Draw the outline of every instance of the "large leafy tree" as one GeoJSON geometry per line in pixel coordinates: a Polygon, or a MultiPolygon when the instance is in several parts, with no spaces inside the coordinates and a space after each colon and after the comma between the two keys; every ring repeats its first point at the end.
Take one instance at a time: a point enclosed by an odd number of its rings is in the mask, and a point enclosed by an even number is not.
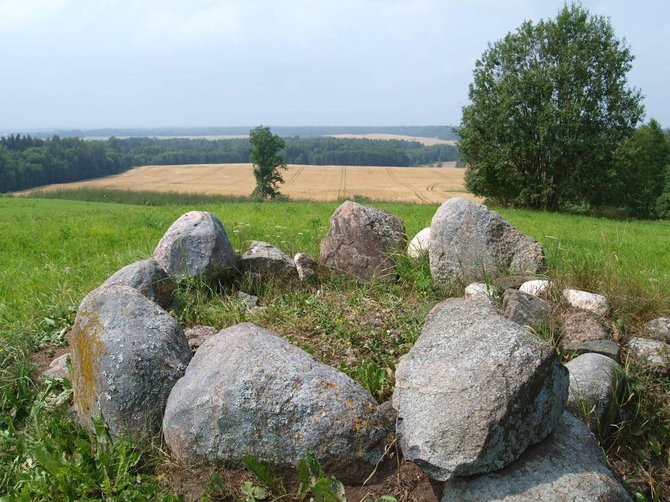
{"type": "Polygon", "coordinates": [[[468,167],[467,186],[473,193],[493,198],[507,204],[556,210],[565,202],[600,204],[609,202],[609,187],[616,170],[611,167],[617,145],[630,136],[643,115],[640,92],[628,86],[626,76],[634,59],[624,41],[617,40],[607,18],[590,15],[581,5],[564,6],[555,19],[543,20],[535,24],[528,21],[501,40],[489,46],[475,66],[474,80],[469,89],[470,104],[464,107],[462,123],[459,129],[461,152],[468,167]]]}
{"type": "Polygon", "coordinates": [[[254,174],[256,181],[256,187],[251,195],[263,199],[272,199],[281,195],[278,189],[278,185],[284,181],[279,170],[287,167],[280,153],[285,147],[285,142],[281,137],[273,134],[269,127],[259,126],[250,131],[251,158],[254,165],[254,174]]]}

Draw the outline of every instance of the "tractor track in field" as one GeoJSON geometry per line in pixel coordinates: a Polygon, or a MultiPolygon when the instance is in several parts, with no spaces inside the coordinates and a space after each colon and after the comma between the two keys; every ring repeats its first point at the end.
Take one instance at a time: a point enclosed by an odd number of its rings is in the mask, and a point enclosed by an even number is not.
{"type": "Polygon", "coordinates": [[[342,166],[340,172],[340,183],[338,189],[337,196],[337,200],[344,200],[346,192],[347,170],[347,166],[342,166]]]}
{"type": "Polygon", "coordinates": [[[408,184],[401,182],[396,175],[390,168],[385,168],[390,178],[397,184],[412,191],[418,199],[422,202],[429,203],[434,203],[432,201],[423,195],[420,191],[416,189],[412,186],[408,184]]]}
{"type": "Polygon", "coordinates": [[[306,166],[300,166],[286,183],[287,184],[291,184],[295,182],[296,180],[302,173],[304,171],[306,166]]]}

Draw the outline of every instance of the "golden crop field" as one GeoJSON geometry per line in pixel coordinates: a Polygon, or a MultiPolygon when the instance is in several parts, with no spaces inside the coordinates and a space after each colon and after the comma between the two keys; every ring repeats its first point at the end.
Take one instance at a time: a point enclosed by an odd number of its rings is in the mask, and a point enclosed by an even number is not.
{"type": "MultiPolygon", "coordinates": [[[[449,198],[462,197],[479,200],[464,190],[464,169],[452,167],[419,167],[411,168],[389,167],[288,165],[288,170],[281,172],[285,181],[279,190],[291,199],[304,200],[330,201],[362,196],[375,200],[397,201],[421,203],[440,203],[449,198]]],[[[255,185],[251,164],[203,164],[199,165],[177,165],[145,166],[132,169],[119,175],[73,183],[50,185],[38,189],[49,191],[76,188],[102,188],[127,190],[192,193],[243,196],[250,195],[255,185]]]]}

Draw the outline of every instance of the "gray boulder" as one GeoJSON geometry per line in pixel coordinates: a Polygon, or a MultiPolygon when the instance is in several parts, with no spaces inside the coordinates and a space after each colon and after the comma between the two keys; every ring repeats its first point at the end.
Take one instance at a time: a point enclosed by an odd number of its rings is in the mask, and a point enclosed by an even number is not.
{"type": "Polygon", "coordinates": [[[253,241],[240,259],[240,269],[261,275],[263,277],[288,277],[297,276],[297,271],[293,259],[277,248],[268,243],[260,241],[253,241]]]}
{"type": "Polygon", "coordinates": [[[461,198],[453,198],[443,203],[432,219],[431,230],[431,244],[429,252],[431,272],[435,283],[445,285],[460,281],[473,281],[500,274],[504,271],[515,273],[536,273],[542,271],[545,265],[544,250],[538,242],[509,224],[497,213],[490,210],[484,205],[461,198]]]}
{"type": "Polygon", "coordinates": [[[317,274],[318,263],[311,257],[305,253],[297,253],[293,259],[298,275],[300,282],[308,282],[315,278],[317,274]]]}
{"type": "Polygon", "coordinates": [[[177,458],[187,462],[221,462],[233,466],[239,465],[243,456],[251,455],[258,460],[280,466],[294,466],[311,452],[325,469],[345,482],[360,481],[370,473],[383,453],[386,439],[393,428],[368,391],[339,371],[315,361],[310,355],[270,332],[250,323],[243,323],[223,330],[203,344],[194,357],[184,376],[174,387],[167,404],[163,424],[165,440],[177,458]]]}
{"type": "Polygon", "coordinates": [[[609,306],[606,298],[600,294],[574,289],[563,289],[563,296],[570,306],[582,310],[591,312],[598,316],[602,317],[606,315],[609,310],[609,306]]]}
{"type": "Polygon", "coordinates": [[[563,321],[561,342],[565,349],[569,351],[571,347],[575,347],[583,342],[599,340],[608,340],[609,336],[600,320],[593,314],[589,312],[578,312],[567,315],[563,321]]]}
{"type": "Polygon", "coordinates": [[[655,370],[664,372],[670,370],[670,344],[657,340],[648,339],[639,337],[634,337],[630,339],[628,346],[629,356],[638,363],[645,365],[655,370]]]}
{"type": "Polygon", "coordinates": [[[610,358],[599,354],[587,353],[577,357],[566,364],[569,373],[570,383],[567,409],[575,416],[585,421],[592,431],[607,427],[614,417],[616,412],[615,399],[615,394],[618,390],[618,384],[622,374],[621,366],[610,358]]]}
{"type": "Polygon", "coordinates": [[[573,344],[563,344],[563,350],[570,352],[574,352],[577,354],[590,353],[594,353],[606,356],[616,361],[620,361],[620,348],[618,344],[611,340],[595,340],[591,341],[586,341],[573,344]]]}
{"type": "Polygon", "coordinates": [[[533,295],[522,292],[518,290],[510,289],[505,292],[503,299],[503,316],[522,326],[532,326],[540,322],[546,321],[550,318],[552,311],[552,307],[550,303],[533,295]]]}
{"type": "Polygon", "coordinates": [[[393,403],[399,414],[397,432],[404,457],[418,464],[432,479],[441,480],[500,469],[519,457],[528,446],[543,440],[557,423],[564,409],[568,390],[568,374],[557,358],[556,353],[548,344],[533,336],[517,324],[502,317],[492,305],[474,300],[453,298],[437,305],[428,315],[421,335],[412,349],[401,359],[397,369],[393,403]]]}
{"type": "Polygon", "coordinates": [[[199,325],[183,329],[192,353],[195,353],[198,349],[204,342],[208,338],[216,334],[218,331],[215,327],[199,325]]]}
{"type": "Polygon", "coordinates": [[[392,255],[403,251],[406,240],[404,224],[400,219],[388,212],[377,208],[367,207],[351,201],[347,201],[338,207],[331,217],[329,231],[320,246],[320,257],[322,264],[331,269],[348,274],[363,280],[369,280],[373,278],[388,280],[396,280],[397,274],[392,255]]]}
{"type": "Polygon", "coordinates": [[[235,273],[237,268],[237,259],[226,233],[224,226],[220,220],[210,213],[199,211],[193,211],[185,214],[173,223],[160,241],[154,252],[154,258],[168,273],[172,277],[177,279],[198,278],[208,282],[219,280],[235,273]]]}
{"type": "Polygon", "coordinates": [[[108,278],[101,286],[106,287],[123,285],[131,287],[137,290],[142,294],[162,307],[166,309],[170,305],[175,286],[165,270],[153,259],[146,259],[129,265],[121,269],[108,278]]]}
{"type": "Polygon", "coordinates": [[[503,292],[509,289],[519,289],[524,283],[536,280],[537,278],[534,276],[522,275],[509,275],[507,276],[499,277],[494,279],[493,283],[499,291],[503,292]]]}
{"type": "Polygon", "coordinates": [[[445,483],[441,502],[472,502],[489,501],[512,502],[548,501],[573,502],[582,501],[619,502],[632,500],[604,464],[602,451],[592,434],[581,421],[565,412],[554,432],[542,443],[532,446],[515,462],[502,470],[484,475],[464,478],[456,478],[445,483]]]}
{"type": "Polygon", "coordinates": [[[660,317],[649,322],[643,327],[641,335],[645,338],[659,340],[670,344],[670,318],[666,317],[660,317]]]}
{"type": "Polygon", "coordinates": [[[260,306],[258,297],[241,291],[239,291],[237,295],[238,301],[247,309],[251,310],[259,308],[260,306]]]}
{"type": "Polygon", "coordinates": [[[101,413],[113,438],[127,430],[134,436],[157,429],[170,390],[186,369],[191,355],[185,335],[174,319],[164,310],[134,289],[126,286],[100,287],[87,295],[80,305],[70,336],[74,409],[85,427],[92,428],[92,418],[101,413]]]}

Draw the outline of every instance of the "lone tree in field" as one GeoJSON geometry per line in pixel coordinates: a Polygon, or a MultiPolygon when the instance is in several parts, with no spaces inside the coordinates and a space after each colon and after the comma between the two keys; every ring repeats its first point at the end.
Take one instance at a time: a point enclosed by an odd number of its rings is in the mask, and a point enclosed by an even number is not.
{"type": "Polygon", "coordinates": [[[640,91],[628,87],[626,75],[634,58],[624,41],[617,40],[609,22],[605,17],[591,15],[581,5],[564,6],[555,19],[543,20],[536,24],[528,21],[501,40],[489,46],[475,66],[474,80],[469,89],[470,104],[464,107],[461,126],[458,130],[462,155],[467,165],[467,187],[475,194],[490,197],[505,204],[555,210],[564,202],[600,205],[610,202],[614,191],[609,189],[615,175],[612,168],[616,147],[630,136],[643,115],[640,91]]]}
{"type": "Polygon", "coordinates": [[[278,185],[284,181],[278,169],[286,169],[287,166],[279,152],[285,148],[285,143],[282,138],[272,133],[269,127],[260,126],[250,131],[251,157],[254,167],[254,174],[256,181],[256,186],[251,196],[263,199],[273,199],[281,195],[278,189],[278,185]]]}

